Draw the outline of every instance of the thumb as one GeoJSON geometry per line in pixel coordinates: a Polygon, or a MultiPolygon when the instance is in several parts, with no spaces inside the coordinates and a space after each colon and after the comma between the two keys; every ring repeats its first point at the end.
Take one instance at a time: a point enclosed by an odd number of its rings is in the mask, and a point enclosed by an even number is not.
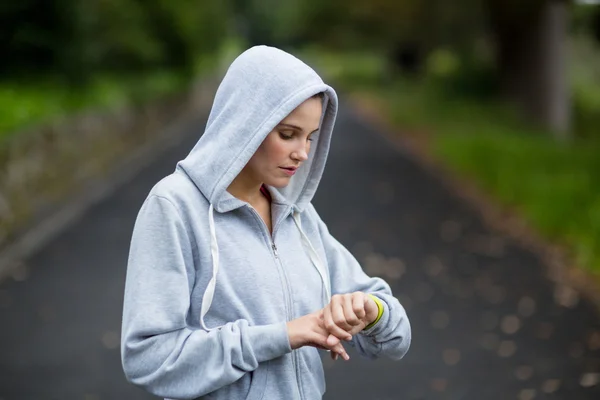
{"type": "Polygon", "coordinates": [[[327,345],[328,345],[331,347],[335,346],[340,343],[340,339],[333,335],[329,334],[326,341],[327,341],[327,345]]]}

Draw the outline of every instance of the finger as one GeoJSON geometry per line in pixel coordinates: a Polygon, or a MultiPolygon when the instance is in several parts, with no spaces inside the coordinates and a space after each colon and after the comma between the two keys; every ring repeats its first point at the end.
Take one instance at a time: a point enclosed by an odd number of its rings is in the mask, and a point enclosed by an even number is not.
{"type": "Polygon", "coordinates": [[[327,334],[320,333],[315,331],[307,333],[307,343],[311,346],[324,350],[331,351],[332,347],[327,342],[327,334]]]}
{"type": "Polygon", "coordinates": [[[326,349],[329,351],[338,355],[333,359],[336,360],[340,355],[345,360],[349,360],[349,356],[341,343],[339,338],[329,333],[324,326],[324,320],[327,313],[323,312],[323,320],[316,318],[317,323],[312,326],[308,336],[309,341],[313,346],[326,349]]]}
{"type": "Polygon", "coordinates": [[[367,326],[367,322],[363,319],[361,321],[360,319],[358,325],[353,326],[347,333],[351,336],[348,337],[352,338],[355,335],[359,333],[367,326]]]}
{"type": "Polygon", "coordinates": [[[367,300],[367,296],[361,292],[355,292],[352,296],[352,305],[354,312],[358,319],[363,320],[366,316],[366,312],[365,305],[367,300]]]}
{"type": "Polygon", "coordinates": [[[329,349],[329,347],[337,345],[340,341],[341,339],[330,333],[325,326],[324,321],[324,317],[320,320],[318,320],[318,322],[313,328],[313,330],[324,338],[327,345],[329,349]]]}
{"type": "Polygon", "coordinates": [[[322,334],[314,331],[310,333],[308,338],[310,342],[314,347],[323,348],[338,354],[344,359],[348,361],[349,357],[345,349],[339,340],[336,345],[330,346],[327,342],[326,337],[322,334]]]}
{"type": "Polygon", "coordinates": [[[349,356],[346,351],[343,345],[339,340],[339,339],[332,335],[328,335],[330,336],[327,339],[327,343],[328,347],[332,353],[335,353],[339,355],[345,360],[349,360],[349,356]]]}
{"type": "Polygon", "coordinates": [[[334,323],[339,327],[345,331],[349,331],[353,326],[347,322],[344,312],[344,297],[348,296],[336,295],[332,297],[330,305],[330,310],[334,323]]]}
{"type": "Polygon", "coordinates": [[[329,334],[326,340],[328,345],[329,346],[333,347],[340,343],[340,339],[333,335],[329,334]]]}
{"type": "Polygon", "coordinates": [[[362,320],[361,320],[359,324],[353,327],[348,333],[353,336],[359,333],[365,328],[367,324],[362,320]]]}
{"type": "Polygon", "coordinates": [[[351,340],[351,335],[347,333],[344,329],[340,328],[335,322],[332,315],[331,308],[331,303],[325,307],[323,314],[323,326],[327,333],[331,334],[342,340],[351,340]]]}
{"type": "Polygon", "coordinates": [[[334,361],[338,359],[339,355],[339,354],[334,352],[330,352],[330,355],[331,357],[334,361]]]}
{"type": "Polygon", "coordinates": [[[355,312],[354,307],[353,301],[354,295],[348,295],[343,297],[343,308],[345,320],[349,324],[351,328],[359,324],[360,323],[360,319],[355,312]]]}
{"type": "Polygon", "coordinates": [[[341,343],[339,343],[339,344],[333,347],[332,348],[332,352],[336,352],[335,353],[340,355],[344,360],[348,361],[349,359],[350,358],[345,349],[341,343]]]}
{"type": "Polygon", "coordinates": [[[322,309],[316,312],[317,317],[319,320],[323,320],[324,318],[324,309],[322,309]]]}

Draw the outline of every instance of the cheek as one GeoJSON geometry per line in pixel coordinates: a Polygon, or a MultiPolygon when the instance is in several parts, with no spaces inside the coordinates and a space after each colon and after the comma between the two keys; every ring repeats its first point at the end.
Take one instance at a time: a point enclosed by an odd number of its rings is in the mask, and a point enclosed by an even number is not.
{"type": "Polygon", "coordinates": [[[254,171],[254,173],[259,175],[270,169],[275,165],[279,165],[281,160],[281,153],[280,146],[272,140],[267,139],[261,144],[247,164],[250,170],[254,171]]]}
{"type": "Polygon", "coordinates": [[[279,163],[282,159],[286,158],[286,156],[289,152],[287,143],[281,140],[272,138],[272,139],[264,142],[262,148],[262,153],[265,160],[272,162],[279,163]]]}

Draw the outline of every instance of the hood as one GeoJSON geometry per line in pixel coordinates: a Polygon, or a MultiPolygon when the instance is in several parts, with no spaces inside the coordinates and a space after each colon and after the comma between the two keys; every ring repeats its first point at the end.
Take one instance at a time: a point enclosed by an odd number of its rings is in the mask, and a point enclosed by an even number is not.
{"type": "Polygon", "coordinates": [[[337,96],[334,90],[324,82],[314,70],[296,57],[277,48],[266,46],[255,46],[240,54],[230,66],[217,91],[204,133],[186,158],[178,163],[177,168],[188,176],[218,212],[226,212],[246,204],[227,192],[227,188],[244,167],[269,133],[293,110],[313,95],[321,92],[325,94],[320,127],[312,144],[309,156],[284,188],[270,188],[276,202],[287,204],[301,212],[312,199],[322,176],[326,161],[337,110],[337,96]]]}

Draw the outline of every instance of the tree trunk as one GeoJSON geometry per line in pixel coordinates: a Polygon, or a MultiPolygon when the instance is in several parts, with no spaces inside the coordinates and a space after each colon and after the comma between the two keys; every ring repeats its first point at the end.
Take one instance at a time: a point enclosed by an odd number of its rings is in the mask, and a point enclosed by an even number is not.
{"type": "Polygon", "coordinates": [[[490,5],[492,26],[497,44],[497,56],[501,82],[504,94],[520,108],[526,116],[552,131],[557,139],[568,139],[570,130],[570,100],[568,84],[566,44],[568,14],[567,1],[556,0],[540,1],[536,6],[524,11],[506,10],[510,6],[491,0],[490,5]]]}
{"type": "Polygon", "coordinates": [[[542,119],[554,134],[557,139],[564,140],[570,137],[570,98],[567,65],[567,55],[568,5],[563,1],[553,1],[548,3],[543,11],[541,21],[541,44],[542,74],[541,79],[546,82],[541,86],[544,101],[542,105],[542,119]]]}

